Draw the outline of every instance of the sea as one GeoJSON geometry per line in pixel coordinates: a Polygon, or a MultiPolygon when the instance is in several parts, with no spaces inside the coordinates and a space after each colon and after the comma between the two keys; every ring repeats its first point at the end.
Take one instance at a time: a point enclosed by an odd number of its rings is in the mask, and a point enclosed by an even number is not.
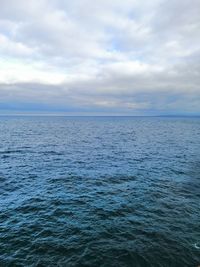
{"type": "Polygon", "coordinates": [[[0,116],[0,267],[26,266],[39,267],[72,266],[123,267],[127,266],[140,267],[196,267],[200,265],[200,117],[88,117],[42,116],[0,116]]]}

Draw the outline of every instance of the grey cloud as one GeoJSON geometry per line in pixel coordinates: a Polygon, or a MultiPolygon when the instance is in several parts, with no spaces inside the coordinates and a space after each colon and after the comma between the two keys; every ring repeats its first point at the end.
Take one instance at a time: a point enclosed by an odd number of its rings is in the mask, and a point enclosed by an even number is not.
{"type": "Polygon", "coordinates": [[[60,107],[64,109],[83,110],[110,110],[130,113],[140,111],[146,113],[153,111],[169,113],[174,112],[186,112],[200,113],[200,63],[200,4],[198,0],[177,0],[173,1],[159,0],[154,0],[147,3],[144,1],[128,0],[124,2],[116,0],[102,1],[83,0],[67,1],[62,0],[50,1],[0,0],[0,57],[4,59],[0,65],[0,103],[40,104],[53,108],[60,107]],[[32,67],[28,73],[20,72],[16,67],[11,71],[12,64],[19,64],[25,69],[28,63],[32,67]],[[6,60],[10,67],[6,70],[2,67],[6,60]],[[59,73],[63,78],[59,80],[55,78],[59,73]],[[23,75],[27,75],[28,79],[23,80],[23,75]],[[37,71],[32,75],[32,69],[37,71]],[[50,82],[47,81],[48,73],[50,82]]]}

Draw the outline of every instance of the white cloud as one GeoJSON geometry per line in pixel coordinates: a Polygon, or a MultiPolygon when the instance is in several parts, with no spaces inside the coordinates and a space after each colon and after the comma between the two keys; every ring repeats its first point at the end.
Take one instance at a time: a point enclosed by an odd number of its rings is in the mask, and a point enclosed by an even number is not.
{"type": "Polygon", "coordinates": [[[38,1],[12,0],[0,0],[0,101],[6,103],[12,102],[43,104],[55,107],[80,109],[85,108],[93,110],[110,109],[122,112],[127,112],[135,110],[150,110],[170,112],[200,112],[200,63],[200,5],[199,0],[177,0],[173,1],[159,0],[147,1],[131,0],[124,1],[114,0],[77,0],[71,1],[57,0],[53,1],[45,0],[38,1]]]}

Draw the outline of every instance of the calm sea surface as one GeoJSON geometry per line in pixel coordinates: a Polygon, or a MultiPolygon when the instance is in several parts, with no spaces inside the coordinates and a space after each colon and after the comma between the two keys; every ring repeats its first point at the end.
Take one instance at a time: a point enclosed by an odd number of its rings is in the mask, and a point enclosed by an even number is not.
{"type": "Polygon", "coordinates": [[[197,267],[200,263],[200,119],[196,118],[98,117],[0,117],[0,266],[109,266],[135,266],[154,267],[159,266],[174,267],[192,266],[197,267]]]}

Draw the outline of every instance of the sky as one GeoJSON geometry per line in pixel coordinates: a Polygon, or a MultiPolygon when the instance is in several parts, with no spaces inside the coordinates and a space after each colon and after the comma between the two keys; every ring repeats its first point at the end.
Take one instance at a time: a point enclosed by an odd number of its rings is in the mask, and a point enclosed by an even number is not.
{"type": "Polygon", "coordinates": [[[0,0],[0,114],[16,114],[20,113],[86,115],[200,115],[200,0],[149,0],[72,0],[0,0]]]}

